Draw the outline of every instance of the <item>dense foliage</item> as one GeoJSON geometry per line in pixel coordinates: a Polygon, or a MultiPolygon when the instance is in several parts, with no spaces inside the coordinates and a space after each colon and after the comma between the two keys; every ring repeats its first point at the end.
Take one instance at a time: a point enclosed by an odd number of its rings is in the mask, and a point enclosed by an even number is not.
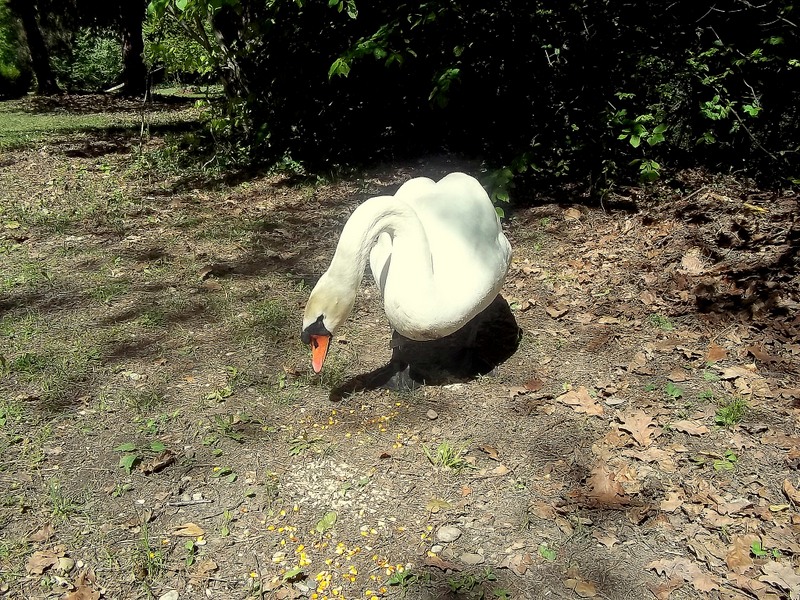
{"type": "MultiPolygon", "coordinates": [[[[797,181],[800,132],[800,54],[797,11],[790,0],[732,0],[723,6],[711,1],[656,3],[580,0],[568,3],[551,0],[478,2],[474,0],[361,3],[357,0],[151,0],[144,25],[139,3],[111,3],[98,12],[82,0],[71,0],[72,11],[47,12],[46,26],[68,32],[69,43],[53,59],[60,83],[72,89],[97,89],[110,83],[137,53],[135,28],[143,29],[145,55],[152,71],[185,81],[222,82],[226,95],[207,121],[220,151],[249,159],[298,161],[312,168],[328,168],[381,157],[445,150],[483,158],[492,169],[495,189],[501,198],[511,186],[526,178],[557,185],[561,180],[582,181],[596,193],[624,179],[654,180],[667,168],[698,162],[726,170],[744,170],[773,182],[797,181]],[[120,29],[128,59],[120,64],[120,29]]],[[[0,0],[0,77],[15,75],[15,26],[0,0]]],[[[39,8],[53,5],[52,0],[37,0],[39,8]]],[[[127,82],[144,80],[142,71],[127,82]]]]}
{"type": "Polygon", "coordinates": [[[551,0],[482,2],[434,0],[408,3],[301,0],[153,0],[150,11],[164,20],[177,20],[204,42],[206,62],[224,78],[229,99],[223,123],[247,151],[272,159],[287,155],[308,164],[329,166],[384,154],[444,149],[484,157],[489,165],[505,167],[494,174],[501,191],[519,173],[535,174],[539,180],[581,179],[601,190],[610,182],[633,175],[647,181],[658,177],[663,165],[677,166],[691,158],[720,168],[749,171],[777,181],[798,177],[797,154],[800,137],[800,52],[796,12],[790,0],[768,0],[757,5],[738,0],[721,7],[715,2],[648,3],[584,0],[568,3],[551,0]]]}
{"type": "Polygon", "coordinates": [[[20,29],[4,0],[0,0],[0,98],[17,96],[26,91],[30,85],[32,76],[22,42],[20,29]]]}

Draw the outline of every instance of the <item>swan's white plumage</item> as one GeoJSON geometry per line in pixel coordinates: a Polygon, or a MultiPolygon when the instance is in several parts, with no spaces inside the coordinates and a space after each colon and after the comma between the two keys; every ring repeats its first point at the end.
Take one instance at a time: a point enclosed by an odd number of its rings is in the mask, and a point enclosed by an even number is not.
{"type": "Polygon", "coordinates": [[[420,341],[437,339],[453,333],[490,304],[501,288],[511,257],[511,250],[491,201],[478,181],[464,173],[452,173],[437,182],[427,178],[415,178],[405,183],[394,195],[371,198],[357,208],[346,223],[330,266],[312,291],[304,316],[303,330],[322,318],[322,324],[332,335],[349,314],[368,259],[372,273],[383,297],[385,311],[392,327],[403,336],[420,341]]]}

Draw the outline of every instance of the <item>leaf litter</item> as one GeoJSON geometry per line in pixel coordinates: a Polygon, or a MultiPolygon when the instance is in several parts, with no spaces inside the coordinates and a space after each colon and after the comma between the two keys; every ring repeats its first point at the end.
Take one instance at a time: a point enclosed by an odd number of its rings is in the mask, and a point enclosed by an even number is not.
{"type": "MultiPolygon", "coordinates": [[[[399,581],[412,582],[411,598],[445,585],[453,575],[478,577],[489,568],[496,578],[479,580],[484,595],[507,589],[513,598],[555,589],[566,597],[704,597],[719,590],[762,598],[797,597],[798,518],[798,356],[797,288],[783,253],[796,220],[793,195],[777,196],[769,216],[688,192],[708,185],[721,195],[757,194],[751,183],[687,170],[676,175],[675,185],[654,188],[667,199],[657,202],[635,189],[623,191],[641,206],[638,213],[564,210],[555,203],[518,209],[507,227],[516,252],[504,295],[517,301],[515,315],[524,332],[521,349],[492,375],[452,389],[428,387],[406,396],[380,391],[363,391],[332,407],[329,380],[313,380],[293,326],[308,293],[288,273],[310,279],[323,270],[360,188],[350,181],[319,187],[311,197],[277,176],[223,189],[175,191],[167,211],[135,175],[113,182],[145,198],[115,225],[78,223],[68,235],[25,224],[2,233],[2,243],[20,244],[50,270],[51,289],[23,285],[0,298],[16,325],[29,318],[27,333],[17,328],[8,364],[22,364],[24,354],[52,351],[53,341],[37,331],[22,300],[47,317],[47,330],[69,338],[69,320],[88,330],[112,318],[109,342],[75,391],[75,409],[47,419],[52,432],[37,473],[64,473],[59,494],[30,477],[20,443],[9,444],[0,471],[13,500],[0,508],[3,540],[29,540],[27,549],[0,559],[26,575],[9,583],[14,593],[30,598],[64,557],[97,570],[98,577],[71,573],[65,593],[81,598],[137,596],[136,557],[165,561],[146,570],[159,596],[181,588],[181,597],[252,592],[284,598],[361,597],[370,589],[378,599],[401,596],[399,581]],[[420,449],[445,439],[469,449],[474,468],[458,474],[432,468],[420,449]],[[97,274],[82,267],[91,253],[114,279],[131,278],[122,297],[93,304],[67,282],[93,290],[97,274]],[[156,437],[181,450],[174,455],[142,454],[141,468],[118,468],[120,445],[147,448],[156,437]],[[714,414],[733,396],[745,399],[749,408],[742,421],[718,426],[714,414]],[[228,438],[230,416],[246,411],[264,423],[228,438]],[[453,542],[437,543],[433,534],[443,525],[455,525],[463,534],[453,542]],[[27,507],[29,522],[16,518],[22,487],[40,500],[27,507]],[[306,433],[320,441],[287,456],[287,444],[306,433]],[[108,539],[126,540],[114,566],[105,562],[108,539]],[[306,234],[311,222],[323,234],[313,245],[306,234]],[[231,384],[226,367],[236,367],[245,376],[231,384]],[[665,394],[667,383],[680,383],[681,396],[665,394]],[[280,307],[263,299],[285,299],[286,329],[280,307]],[[59,297],[59,287],[70,290],[71,305],[59,297]],[[20,242],[9,235],[24,228],[27,238],[20,242]],[[88,541],[70,548],[78,533],[88,541]],[[212,402],[207,395],[231,388],[212,402]],[[185,228],[178,217],[201,225],[185,228]],[[92,528],[82,519],[91,510],[92,528]]],[[[342,343],[333,350],[345,378],[386,364],[385,321],[366,285],[342,343]]],[[[20,198],[35,196],[20,188],[27,172],[58,182],[70,159],[55,146],[40,153],[14,152],[14,168],[0,167],[3,189],[20,198]]],[[[6,398],[26,397],[27,427],[37,427],[41,390],[15,372],[0,380],[6,398]]],[[[410,170],[385,167],[364,180],[372,193],[408,178],[410,170]]],[[[3,440],[32,439],[6,405],[0,405],[3,440]]],[[[14,269],[22,253],[5,255],[14,269]]]]}

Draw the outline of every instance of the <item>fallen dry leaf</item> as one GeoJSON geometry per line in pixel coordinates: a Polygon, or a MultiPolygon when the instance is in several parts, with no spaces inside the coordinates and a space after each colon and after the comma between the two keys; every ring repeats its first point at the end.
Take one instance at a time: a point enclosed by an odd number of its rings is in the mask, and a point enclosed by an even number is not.
{"type": "Polygon", "coordinates": [[[678,383],[688,381],[689,377],[685,369],[677,367],[672,370],[668,376],[668,378],[670,381],[678,383]]]}
{"type": "Polygon", "coordinates": [[[564,211],[564,218],[567,220],[580,220],[582,214],[580,210],[575,208],[569,208],[564,211]]]}
{"type": "Polygon", "coordinates": [[[676,491],[667,492],[665,499],[661,501],[659,507],[664,512],[673,512],[682,505],[683,505],[684,501],[682,494],[676,491]]]}
{"type": "Polygon", "coordinates": [[[755,369],[755,365],[745,366],[740,366],[735,366],[727,367],[721,370],[720,377],[722,379],[730,380],[731,379],[744,378],[748,379],[757,376],[755,369]]]}
{"type": "Polygon", "coordinates": [[[499,568],[507,568],[520,576],[525,574],[529,567],[534,563],[530,553],[525,553],[520,553],[511,555],[502,560],[498,565],[499,568]]]}
{"type": "Polygon", "coordinates": [[[681,420],[670,423],[670,425],[673,429],[692,435],[700,435],[708,433],[710,431],[708,427],[695,421],[687,420],[681,420]]]}
{"type": "Polygon", "coordinates": [[[52,537],[55,533],[53,528],[51,524],[47,523],[40,529],[34,533],[29,536],[28,540],[32,542],[42,542],[46,541],[52,537]]]}
{"type": "Polygon", "coordinates": [[[204,530],[199,526],[194,523],[190,522],[185,524],[181,525],[175,527],[171,533],[171,535],[181,537],[197,537],[205,534],[204,530]]]}
{"type": "Polygon", "coordinates": [[[794,437],[782,434],[778,434],[776,435],[766,435],[761,438],[761,443],[766,444],[774,445],[782,449],[789,450],[793,448],[800,448],[800,437],[794,437]]]}
{"type": "Polygon", "coordinates": [[[633,411],[622,416],[621,419],[620,429],[629,432],[633,438],[640,446],[645,447],[649,446],[653,441],[651,437],[656,430],[654,428],[656,424],[651,417],[642,411],[633,411]]]}
{"type": "Polygon", "coordinates": [[[574,592],[581,597],[586,598],[593,597],[597,595],[596,587],[594,583],[578,579],[571,578],[564,581],[564,586],[574,592]]]}
{"type": "Polygon", "coordinates": [[[543,388],[544,384],[543,380],[536,378],[532,378],[524,383],[524,387],[529,391],[535,392],[539,391],[543,388]]]}
{"type": "Polygon", "coordinates": [[[710,343],[706,352],[705,359],[708,363],[718,362],[727,358],[727,350],[724,348],[712,342],[710,343]]]}
{"type": "Polygon", "coordinates": [[[55,550],[53,551],[48,551],[44,550],[34,552],[29,558],[26,563],[26,570],[29,574],[36,575],[40,575],[44,573],[44,571],[57,564],[59,559],[64,556],[64,552],[55,550]]]}
{"type": "Polygon", "coordinates": [[[666,581],[656,584],[648,583],[648,588],[658,600],[668,600],[672,592],[683,585],[684,583],[683,579],[679,577],[672,577],[666,581]]]}
{"type": "Polygon", "coordinates": [[[501,464],[494,468],[495,469],[490,470],[488,474],[492,476],[502,476],[508,474],[511,470],[504,465],[501,464]]]}
{"type": "Polygon", "coordinates": [[[210,574],[218,569],[217,563],[213,560],[209,558],[205,558],[198,563],[191,576],[190,581],[195,586],[209,578],[210,574]]]}
{"type": "Polygon", "coordinates": [[[700,248],[695,247],[689,249],[682,258],[681,265],[686,273],[690,275],[700,275],[706,271],[700,248]]]}
{"type": "Polygon", "coordinates": [[[764,347],[754,346],[755,345],[746,347],[746,350],[755,358],[759,361],[765,364],[780,362],[781,359],[775,357],[771,355],[762,348],[764,347]]]}
{"type": "Polygon", "coordinates": [[[500,461],[497,449],[491,446],[486,445],[482,445],[478,448],[487,454],[488,454],[489,458],[496,461],[500,461]]]}
{"type": "Polygon", "coordinates": [[[452,504],[445,500],[437,498],[431,498],[426,504],[426,510],[431,513],[437,513],[441,510],[447,510],[452,508],[452,504]]]}
{"type": "Polygon", "coordinates": [[[753,561],[750,556],[751,545],[754,541],[759,540],[758,536],[753,534],[748,535],[734,536],[725,558],[728,569],[733,572],[742,575],[753,566],[753,561]]]}
{"type": "Polygon", "coordinates": [[[791,600],[797,600],[800,596],[800,578],[791,565],[774,561],[770,561],[760,567],[763,573],[758,579],[788,592],[791,600]]]}
{"type": "Polygon", "coordinates": [[[589,490],[587,496],[602,503],[609,504],[619,504],[626,501],[625,492],[620,483],[615,480],[613,475],[604,463],[598,463],[592,470],[587,482],[589,490]]]}
{"type": "Polygon", "coordinates": [[[141,464],[139,468],[142,473],[147,474],[157,473],[166,467],[174,463],[176,457],[174,453],[167,449],[162,452],[151,460],[141,464]]]}
{"type": "Polygon", "coordinates": [[[461,571],[460,566],[454,562],[443,559],[438,556],[428,556],[425,560],[423,564],[426,566],[431,566],[439,569],[443,571],[451,570],[452,571],[461,571]]]}
{"type": "Polygon", "coordinates": [[[530,391],[526,387],[520,386],[514,386],[509,389],[509,398],[513,399],[517,396],[526,394],[530,391]]]}
{"type": "Polygon", "coordinates": [[[602,415],[604,412],[602,405],[597,402],[596,399],[592,398],[585,386],[580,386],[578,390],[571,390],[555,399],[570,406],[578,413],[583,413],[594,416],[602,415]]]}
{"type": "Polygon", "coordinates": [[[674,460],[673,453],[653,446],[651,446],[643,450],[638,451],[632,450],[626,450],[622,452],[623,456],[631,457],[644,462],[653,463],[657,463],[660,470],[666,473],[674,473],[677,469],[677,465],[674,460]]]}
{"type": "Polygon", "coordinates": [[[63,600],[98,600],[101,596],[101,591],[93,589],[96,587],[96,578],[93,571],[89,570],[84,570],[79,574],[74,583],[75,590],[65,596],[63,600]]]}
{"type": "Polygon", "coordinates": [[[647,366],[647,355],[642,351],[636,353],[627,366],[627,370],[630,372],[634,372],[646,375],[652,374],[652,369],[647,366]]]}
{"type": "Polygon", "coordinates": [[[528,511],[543,520],[551,520],[555,518],[556,514],[555,510],[550,503],[537,501],[530,504],[528,511]]]}
{"type": "Polygon", "coordinates": [[[548,315],[554,319],[560,318],[569,311],[569,307],[560,306],[560,305],[558,306],[546,306],[545,309],[548,315]]]}
{"type": "Polygon", "coordinates": [[[672,559],[662,559],[652,562],[647,565],[647,569],[652,569],[671,580],[678,577],[691,584],[697,591],[708,592],[719,589],[719,584],[716,578],[702,571],[698,565],[689,559],[683,557],[672,559]]]}
{"type": "Polygon", "coordinates": [[[608,548],[612,548],[619,540],[614,534],[607,532],[603,532],[595,530],[592,535],[600,544],[608,548]]]}
{"type": "Polygon", "coordinates": [[[785,479],[782,488],[784,493],[788,499],[796,505],[800,505],[800,493],[788,479],[785,479]]]}

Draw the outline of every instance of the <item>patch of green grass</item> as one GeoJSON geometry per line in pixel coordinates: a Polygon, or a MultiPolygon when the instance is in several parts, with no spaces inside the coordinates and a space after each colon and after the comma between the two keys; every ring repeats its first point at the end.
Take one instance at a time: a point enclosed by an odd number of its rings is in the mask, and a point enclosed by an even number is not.
{"type": "Polygon", "coordinates": [[[48,484],[49,511],[54,522],[65,522],[69,520],[73,517],[84,512],[84,502],[66,495],[57,479],[49,479],[48,484]]]}
{"type": "Polygon", "coordinates": [[[167,317],[166,313],[163,309],[155,307],[146,309],[140,314],[136,321],[139,325],[145,328],[163,328],[167,322],[167,317]]]}
{"type": "Polygon", "coordinates": [[[673,331],[675,327],[668,317],[662,315],[657,313],[653,313],[648,317],[648,321],[654,326],[664,331],[673,331]]]}
{"type": "MultiPolygon", "coordinates": [[[[497,581],[497,577],[493,570],[489,568],[485,568],[481,573],[463,573],[456,576],[449,577],[446,581],[451,593],[463,597],[488,598],[486,587],[491,587],[493,583],[497,581]]],[[[510,598],[507,590],[499,588],[493,591],[492,597],[501,598],[510,598]]]]}
{"type": "Polygon", "coordinates": [[[0,402],[0,428],[2,428],[13,423],[17,423],[22,420],[23,412],[23,408],[21,402],[9,399],[2,399],[0,402]]]}
{"type": "Polygon", "coordinates": [[[118,281],[113,281],[93,286],[90,292],[90,296],[97,301],[105,304],[109,304],[114,300],[125,294],[129,288],[129,283],[118,281]]]}
{"type": "MultiPolygon", "coordinates": [[[[43,325],[41,315],[31,308],[21,315],[6,314],[0,320],[0,338],[12,338],[15,343],[27,342],[33,337],[40,333],[43,325]]],[[[2,346],[7,349],[7,345],[3,342],[2,346]]]]}
{"type": "Polygon", "coordinates": [[[150,538],[148,523],[144,522],[141,525],[140,536],[134,551],[132,568],[135,578],[141,582],[149,592],[149,586],[163,574],[166,561],[166,557],[162,549],[154,546],[150,538]]]}
{"type": "Polygon", "coordinates": [[[251,326],[270,337],[274,337],[282,332],[292,314],[286,304],[280,300],[274,299],[267,299],[260,302],[256,302],[250,310],[253,316],[251,326]]]}
{"type": "Polygon", "coordinates": [[[307,432],[303,432],[301,435],[288,441],[290,447],[289,450],[289,454],[293,456],[300,455],[312,450],[318,453],[324,453],[324,448],[322,448],[322,444],[324,444],[324,439],[320,437],[310,437],[307,432]]]}
{"type": "Polygon", "coordinates": [[[671,382],[668,382],[665,387],[665,393],[670,400],[675,401],[679,399],[684,396],[684,390],[678,386],[671,382]]]}
{"type": "MultiPolygon", "coordinates": [[[[58,135],[74,134],[83,131],[104,129],[125,124],[120,118],[112,113],[74,114],[61,112],[43,113],[33,113],[8,110],[0,110],[0,121],[2,125],[0,129],[0,150],[7,150],[26,147],[58,135]]],[[[132,127],[135,123],[135,115],[131,115],[126,124],[132,127]]]]}
{"type": "Polygon", "coordinates": [[[164,401],[163,396],[155,390],[146,388],[140,388],[136,389],[123,390],[121,393],[121,399],[124,405],[140,414],[144,414],[150,412],[164,401]]]}
{"type": "Polygon", "coordinates": [[[27,379],[31,379],[45,370],[52,359],[52,357],[45,356],[34,352],[25,352],[9,360],[6,367],[9,373],[15,373],[21,375],[27,379]]]}
{"type": "Polygon", "coordinates": [[[743,419],[748,407],[746,401],[740,397],[733,397],[718,408],[715,415],[715,423],[720,426],[731,427],[737,424],[743,419]]]}
{"type": "Polygon", "coordinates": [[[40,390],[41,398],[44,403],[51,406],[61,404],[80,389],[82,383],[88,380],[100,364],[100,350],[89,342],[79,338],[73,341],[72,346],[67,352],[60,348],[59,354],[54,354],[53,358],[37,380],[40,390]]]}
{"type": "Polygon", "coordinates": [[[435,447],[422,446],[425,455],[433,466],[459,473],[467,469],[474,469],[475,467],[464,458],[465,448],[453,444],[447,441],[443,441],[435,447]]]}
{"type": "Polygon", "coordinates": [[[35,287],[45,283],[52,283],[52,273],[39,263],[29,262],[25,261],[4,269],[4,273],[0,279],[0,292],[8,292],[21,287],[35,287]]]}
{"type": "Polygon", "coordinates": [[[395,571],[386,581],[387,585],[399,588],[401,597],[406,598],[410,588],[416,583],[420,581],[420,577],[411,571],[403,569],[395,571]]]}

